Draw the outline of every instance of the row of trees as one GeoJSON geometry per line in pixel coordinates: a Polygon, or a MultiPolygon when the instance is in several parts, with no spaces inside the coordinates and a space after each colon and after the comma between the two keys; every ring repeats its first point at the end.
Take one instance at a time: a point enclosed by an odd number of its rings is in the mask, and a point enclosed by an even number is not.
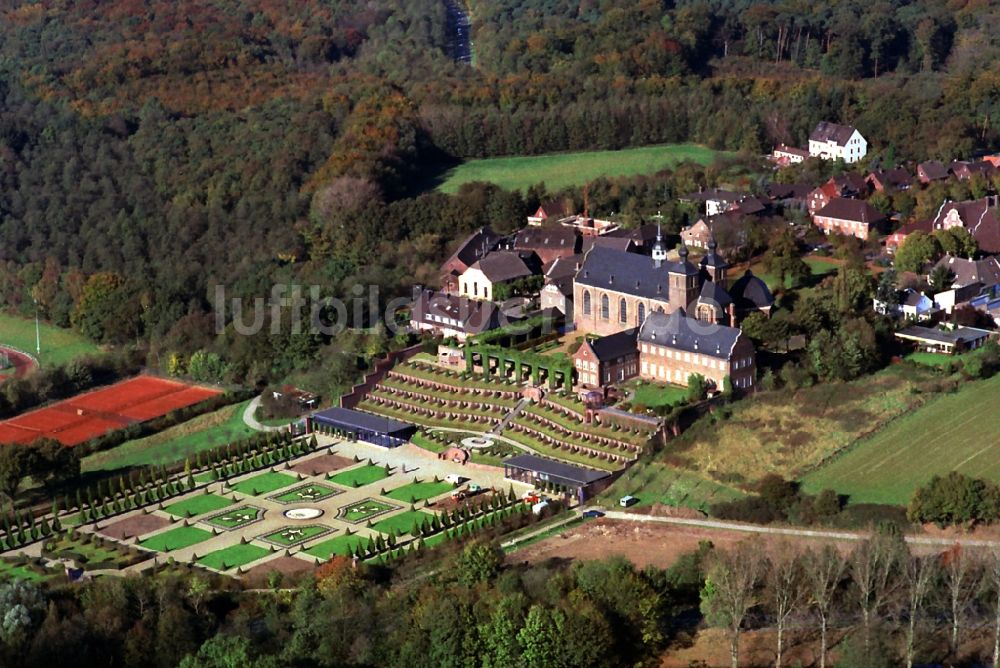
{"type": "Polygon", "coordinates": [[[992,662],[1000,660],[1000,553],[977,552],[957,546],[941,554],[912,551],[898,534],[877,532],[847,551],[832,545],[803,549],[788,545],[765,551],[760,543],[745,542],[730,550],[717,550],[709,557],[701,605],[707,622],[728,629],[732,667],[740,664],[740,637],[745,628],[771,626],[775,631],[775,665],[781,667],[789,632],[806,629],[819,630],[816,653],[819,667],[827,665],[830,633],[833,629],[857,626],[856,636],[841,646],[841,657],[852,656],[850,665],[914,665],[915,661],[936,663],[974,660],[963,652],[962,642],[971,628],[987,624],[993,629],[992,662]]]}

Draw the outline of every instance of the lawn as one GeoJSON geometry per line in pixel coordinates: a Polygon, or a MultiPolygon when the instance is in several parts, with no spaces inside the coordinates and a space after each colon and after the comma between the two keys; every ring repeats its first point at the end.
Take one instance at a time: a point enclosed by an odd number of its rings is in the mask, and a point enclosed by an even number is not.
{"type": "Polygon", "coordinates": [[[988,380],[968,383],[958,392],[938,396],[917,410],[894,421],[870,437],[860,441],[848,451],[802,479],[805,490],[813,493],[828,487],[848,496],[852,503],[906,504],[917,487],[927,482],[932,476],[955,470],[968,475],[1000,482],[1000,442],[997,438],[996,408],[1000,403],[1000,375],[988,380]]]}
{"type": "Polygon", "coordinates": [[[169,505],[164,508],[166,512],[176,517],[185,518],[203,514],[226,508],[235,502],[225,497],[213,494],[200,494],[169,505]]]}
{"type": "Polygon", "coordinates": [[[705,165],[711,164],[720,153],[703,146],[694,144],[669,144],[610,151],[592,151],[531,156],[489,158],[468,161],[445,173],[443,182],[438,189],[447,193],[455,193],[462,184],[477,181],[492,182],[508,190],[519,189],[524,190],[533,185],[544,182],[549,190],[584,184],[599,177],[615,177],[655,173],[687,161],[705,165]]]}
{"type": "Polygon", "coordinates": [[[0,581],[15,580],[23,580],[37,583],[52,578],[55,574],[44,573],[34,569],[26,565],[18,565],[4,560],[0,560],[0,581]]]}
{"type": "Polygon", "coordinates": [[[81,471],[111,470],[149,464],[166,464],[180,461],[197,453],[244,438],[256,432],[244,424],[242,416],[248,401],[232,406],[227,406],[213,412],[202,415],[147,437],[126,442],[117,447],[90,455],[81,461],[81,471]]]}
{"type": "MultiPolygon", "coordinates": [[[[840,265],[835,262],[821,257],[812,256],[803,258],[805,263],[809,266],[811,274],[817,281],[822,277],[836,272],[840,265]]],[[[765,271],[762,263],[757,263],[750,267],[754,274],[763,280],[767,284],[770,289],[775,290],[778,286],[778,277],[765,271]]],[[[785,287],[790,287],[791,279],[786,276],[785,287]]]]}
{"type": "Polygon", "coordinates": [[[365,499],[341,508],[338,513],[338,518],[350,523],[358,523],[379,515],[389,512],[398,508],[398,506],[373,499],[365,499]]]}
{"type": "Polygon", "coordinates": [[[368,539],[353,533],[352,535],[341,535],[324,541],[304,551],[304,553],[324,560],[329,558],[334,555],[347,556],[353,554],[358,545],[367,545],[368,539]]]}
{"type": "Polygon", "coordinates": [[[661,406],[681,404],[687,401],[688,389],[684,387],[666,384],[661,384],[637,380],[627,384],[626,388],[630,391],[629,400],[633,407],[640,405],[650,408],[656,408],[661,406]]]}
{"type": "Polygon", "coordinates": [[[733,500],[745,495],[740,491],[713,481],[694,473],[672,467],[659,462],[655,462],[634,467],[623,474],[615,484],[598,497],[604,504],[617,508],[618,501],[622,496],[631,495],[637,498],[639,507],[657,504],[692,508],[705,512],[714,503],[733,500]]]}
{"type": "Polygon", "coordinates": [[[383,496],[399,501],[410,503],[414,503],[438,496],[454,489],[454,484],[447,482],[438,482],[429,481],[425,482],[413,482],[388,492],[383,496]]]}
{"type": "Polygon", "coordinates": [[[343,486],[352,488],[367,485],[383,479],[389,477],[390,473],[386,472],[384,467],[372,464],[368,464],[363,466],[346,470],[335,474],[329,477],[329,481],[343,486]]]}
{"type": "Polygon", "coordinates": [[[283,547],[290,547],[331,532],[329,527],[318,525],[308,525],[310,526],[285,527],[261,537],[260,540],[273,543],[283,547]]]}
{"type": "Polygon", "coordinates": [[[230,486],[233,490],[244,494],[256,496],[270,493],[298,482],[298,477],[281,472],[269,471],[241,481],[230,486]]]}
{"type": "Polygon", "coordinates": [[[168,552],[185,548],[200,543],[210,538],[214,535],[209,531],[195,527],[180,526],[155,535],[139,542],[139,545],[148,549],[163,552],[168,552]]]}
{"type": "Polygon", "coordinates": [[[226,571],[255,561],[271,553],[270,549],[251,544],[236,544],[210,553],[198,559],[198,563],[220,571],[226,571]]]}
{"type": "Polygon", "coordinates": [[[308,484],[288,491],[278,495],[270,497],[273,500],[283,504],[288,504],[309,502],[313,502],[328,498],[337,494],[341,493],[341,491],[327,486],[316,484],[308,484]]]}
{"type": "Polygon", "coordinates": [[[937,368],[945,366],[950,363],[960,361],[962,357],[946,354],[917,351],[906,355],[904,359],[926,366],[937,368]]]}
{"type": "Polygon", "coordinates": [[[431,514],[420,511],[410,511],[408,510],[375,523],[374,522],[373,529],[382,533],[389,534],[406,534],[411,533],[422,524],[424,520],[430,521],[433,517],[431,514]]]}
{"type": "Polygon", "coordinates": [[[790,479],[796,479],[827,458],[863,437],[873,433],[888,422],[932,398],[930,390],[937,381],[932,371],[906,365],[895,365],[872,375],[850,382],[832,382],[792,391],[787,389],[759,393],[731,405],[732,415],[709,415],[700,419],[680,437],[667,444],[668,463],[706,475],[719,482],[732,486],[754,482],[768,473],[775,473],[790,479]]]}
{"type": "Polygon", "coordinates": [[[244,527],[262,518],[264,511],[258,508],[251,506],[241,506],[223,512],[204,520],[208,524],[228,530],[244,527]]]}
{"type": "MultiPolygon", "coordinates": [[[[97,346],[72,330],[61,328],[41,322],[40,327],[41,355],[38,362],[44,366],[64,364],[80,357],[101,352],[97,346]]],[[[34,355],[36,350],[36,336],[35,321],[31,319],[24,319],[0,312],[0,345],[6,345],[34,355]]]]}

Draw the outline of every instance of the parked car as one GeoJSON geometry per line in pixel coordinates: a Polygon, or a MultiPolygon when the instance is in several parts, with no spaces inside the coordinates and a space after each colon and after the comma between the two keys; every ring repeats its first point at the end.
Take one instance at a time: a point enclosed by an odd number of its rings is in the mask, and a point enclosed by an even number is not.
{"type": "Polygon", "coordinates": [[[601,511],[595,510],[587,510],[581,515],[585,518],[597,518],[604,517],[605,513],[601,511]]]}
{"type": "Polygon", "coordinates": [[[619,505],[626,508],[638,502],[638,500],[635,496],[627,495],[619,499],[619,505]]]}

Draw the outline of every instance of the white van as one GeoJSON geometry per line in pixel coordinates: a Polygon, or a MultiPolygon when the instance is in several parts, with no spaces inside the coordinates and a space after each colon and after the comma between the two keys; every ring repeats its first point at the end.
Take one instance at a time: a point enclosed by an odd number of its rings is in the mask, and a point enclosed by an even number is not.
{"type": "Polygon", "coordinates": [[[638,502],[638,499],[631,495],[627,495],[619,499],[619,505],[626,508],[638,502]]]}

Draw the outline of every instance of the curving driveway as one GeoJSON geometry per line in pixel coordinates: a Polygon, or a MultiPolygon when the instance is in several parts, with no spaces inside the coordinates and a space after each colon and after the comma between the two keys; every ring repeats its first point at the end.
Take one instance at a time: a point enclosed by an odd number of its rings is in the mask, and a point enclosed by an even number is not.
{"type": "Polygon", "coordinates": [[[249,427],[257,431],[268,432],[276,432],[285,429],[281,426],[271,426],[260,423],[255,416],[257,409],[260,405],[261,399],[259,395],[251,400],[244,411],[243,416],[244,423],[249,427]]]}
{"type": "MultiPolygon", "coordinates": [[[[14,369],[13,377],[18,378],[22,378],[26,376],[38,366],[38,362],[33,356],[18,350],[8,347],[0,346],[0,353],[6,353],[13,365],[14,369]]],[[[0,384],[6,378],[11,376],[0,376],[0,384]]]]}

